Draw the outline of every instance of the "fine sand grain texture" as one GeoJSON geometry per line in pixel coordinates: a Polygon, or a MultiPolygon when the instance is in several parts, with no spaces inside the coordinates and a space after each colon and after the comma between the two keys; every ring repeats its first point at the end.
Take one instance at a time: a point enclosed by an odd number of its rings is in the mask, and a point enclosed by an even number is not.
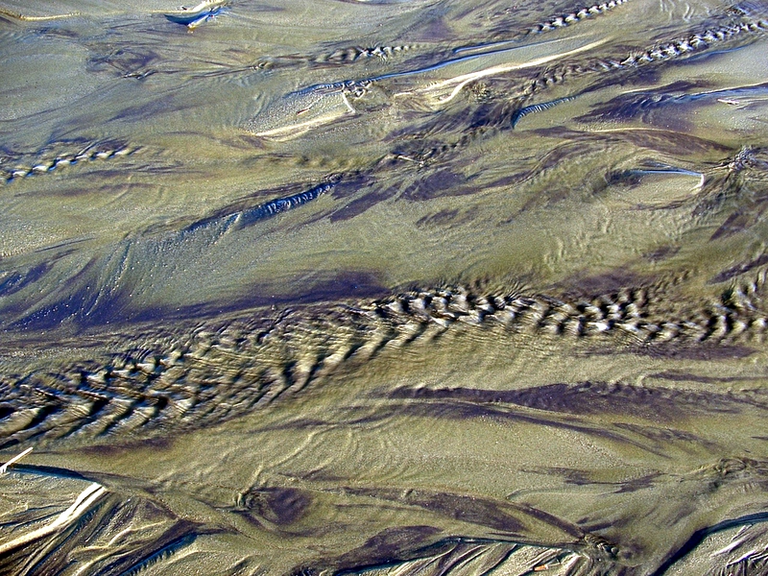
{"type": "Polygon", "coordinates": [[[419,0],[217,1],[183,7],[159,0],[137,2],[0,2],[0,504],[0,573],[18,575],[206,574],[339,575],[755,575],[768,573],[768,123],[768,3],[761,1],[612,0],[604,3],[419,0]]]}

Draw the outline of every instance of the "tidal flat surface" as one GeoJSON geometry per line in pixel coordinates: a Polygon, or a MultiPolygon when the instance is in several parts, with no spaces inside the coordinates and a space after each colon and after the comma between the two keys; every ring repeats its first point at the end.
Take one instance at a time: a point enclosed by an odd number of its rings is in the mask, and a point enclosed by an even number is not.
{"type": "Polygon", "coordinates": [[[166,0],[0,3],[0,462],[25,454],[0,474],[0,574],[464,575],[768,575],[768,59],[768,2],[617,0],[603,3],[436,0],[304,0],[207,2],[184,9],[166,0]]]}

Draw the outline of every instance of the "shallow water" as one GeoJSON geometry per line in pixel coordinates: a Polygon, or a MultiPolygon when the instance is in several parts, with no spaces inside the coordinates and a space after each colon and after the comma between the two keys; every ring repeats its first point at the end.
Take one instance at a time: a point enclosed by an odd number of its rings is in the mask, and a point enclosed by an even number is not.
{"type": "Polygon", "coordinates": [[[758,2],[626,0],[600,4],[392,0],[206,4],[187,10],[156,0],[141,2],[1,2],[0,135],[0,460],[34,449],[0,475],[0,572],[12,574],[321,574],[370,572],[374,574],[764,574],[768,568],[768,402],[766,209],[768,198],[768,3],[758,2]]]}

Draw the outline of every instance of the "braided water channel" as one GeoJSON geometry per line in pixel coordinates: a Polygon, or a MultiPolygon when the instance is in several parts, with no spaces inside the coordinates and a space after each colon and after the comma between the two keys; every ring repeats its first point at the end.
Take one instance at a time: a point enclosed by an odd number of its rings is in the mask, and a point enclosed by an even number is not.
{"type": "Polygon", "coordinates": [[[99,2],[0,2],[0,48],[4,57],[0,125],[0,461],[22,456],[0,472],[0,572],[10,574],[557,574],[561,575],[764,574],[768,572],[768,251],[768,63],[768,5],[763,1],[612,0],[606,3],[439,0],[210,1],[183,9],[162,0],[99,2]]]}

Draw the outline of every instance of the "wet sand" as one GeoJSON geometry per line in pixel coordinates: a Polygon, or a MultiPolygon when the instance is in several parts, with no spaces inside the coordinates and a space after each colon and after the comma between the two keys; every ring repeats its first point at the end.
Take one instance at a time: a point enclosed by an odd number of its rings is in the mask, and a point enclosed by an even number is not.
{"type": "Polygon", "coordinates": [[[320,2],[206,3],[184,10],[166,3],[11,3],[0,5],[0,42],[5,58],[0,129],[0,461],[34,448],[1,475],[0,572],[12,574],[322,574],[370,572],[374,574],[762,574],[766,568],[765,500],[768,493],[765,209],[768,193],[766,124],[768,5],[629,0],[592,5],[324,0],[320,2]]]}

